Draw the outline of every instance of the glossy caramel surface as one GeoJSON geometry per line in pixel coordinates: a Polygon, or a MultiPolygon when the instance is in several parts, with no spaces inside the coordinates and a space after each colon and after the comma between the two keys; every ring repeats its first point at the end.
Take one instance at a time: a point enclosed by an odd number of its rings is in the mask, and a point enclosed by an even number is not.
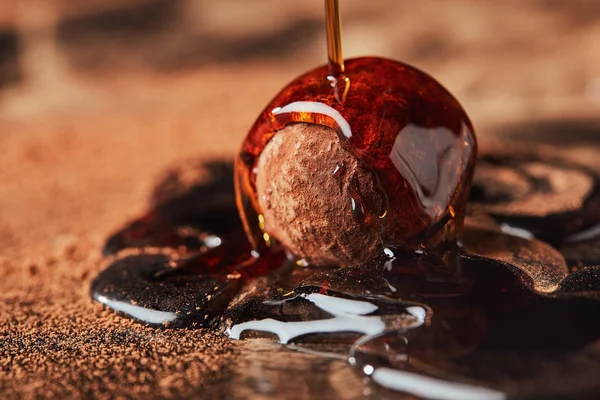
{"type": "MultiPolygon", "coordinates": [[[[413,248],[432,247],[446,240],[453,241],[460,238],[465,204],[474,168],[477,147],[474,132],[468,117],[456,99],[432,77],[406,64],[384,58],[366,57],[346,60],[344,75],[335,78],[328,76],[328,66],[322,66],[303,75],[290,83],[268,104],[251,129],[241,148],[236,167],[236,184],[238,204],[245,227],[256,248],[260,248],[262,235],[257,220],[261,212],[256,200],[255,185],[256,162],[265,146],[277,131],[290,123],[305,122],[325,125],[337,130],[340,138],[351,152],[375,171],[381,187],[387,198],[388,206],[379,216],[383,242],[404,245],[413,248]]],[[[335,171],[337,165],[331,165],[331,172],[335,171]]]]}

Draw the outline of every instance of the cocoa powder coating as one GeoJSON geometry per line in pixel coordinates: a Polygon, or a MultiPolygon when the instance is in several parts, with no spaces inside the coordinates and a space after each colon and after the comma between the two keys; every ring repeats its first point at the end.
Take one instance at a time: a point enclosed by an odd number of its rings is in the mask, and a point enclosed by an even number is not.
{"type": "Polygon", "coordinates": [[[379,217],[384,209],[385,200],[373,172],[345,147],[335,131],[327,127],[313,124],[297,123],[288,126],[277,132],[267,145],[259,158],[256,182],[258,201],[264,217],[264,230],[298,257],[314,265],[332,265],[349,266],[370,260],[379,252],[381,243],[379,217]]]}

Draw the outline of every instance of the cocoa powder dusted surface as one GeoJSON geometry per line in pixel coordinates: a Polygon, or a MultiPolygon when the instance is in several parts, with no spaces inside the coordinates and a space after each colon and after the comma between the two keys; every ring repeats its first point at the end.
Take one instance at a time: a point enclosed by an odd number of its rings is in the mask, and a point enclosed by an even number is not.
{"type": "MultiPolygon", "coordinates": [[[[79,133],[64,134],[61,128],[44,126],[44,134],[23,130],[2,137],[3,147],[12,149],[3,168],[2,245],[0,268],[2,291],[0,298],[0,392],[4,398],[23,397],[71,398],[82,397],[113,398],[117,395],[124,397],[186,397],[203,387],[218,389],[218,385],[210,384],[223,376],[235,352],[236,344],[202,331],[162,330],[147,328],[104,311],[90,300],[89,289],[90,281],[103,265],[100,249],[107,227],[121,222],[116,214],[132,214],[128,209],[132,203],[143,210],[143,205],[136,201],[134,174],[143,180],[144,170],[154,170],[161,161],[132,160],[126,173],[119,174],[120,167],[111,162],[136,151],[131,145],[144,142],[142,138],[117,145],[117,130],[112,139],[104,135],[105,144],[86,146],[87,135],[102,136],[71,120],[72,127],[79,133]],[[101,225],[104,232],[93,232],[101,225]]],[[[135,125],[121,120],[121,128],[134,135],[135,125]]]]}
{"type": "MultiPolygon", "coordinates": [[[[270,1],[255,3],[257,16],[273,14],[273,24],[255,23],[262,18],[221,18],[234,10],[224,1],[207,1],[202,13],[189,1],[172,2],[132,0],[110,15],[92,8],[79,16],[58,17],[56,44],[8,18],[13,12],[1,12],[3,57],[0,61],[0,215],[0,398],[280,398],[286,394],[299,399],[323,397],[365,398],[370,392],[344,362],[286,350],[269,340],[234,342],[202,331],[149,329],[103,310],[90,300],[89,283],[104,266],[100,251],[108,235],[144,211],[156,177],[176,161],[192,157],[232,159],[250,124],[273,93],[296,75],[323,61],[322,4],[270,1]],[[181,7],[181,11],[154,12],[152,7],[181,7]],[[116,15],[122,24],[118,30],[105,22],[116,15]],[[143,15],[153,23],[144,23],[134,16],[143,15]]],[[[401,4],[391,1],[345,3],[345,50],[349,57],[369,53],[402,59],[431,73],[461,100],[478,130],[483,147],[493,126],[509,124],[501,133],[532,141],[552,141],[572,158],[598,170],[598,149],[589,145],[598,139],[599,10],[597,2],[582,0],[565,3],[515,0],[500,4],[432,1],[401,4]],[[561,35],[548,35],[559,27],[561,35]]],[[[556,366],[531,384],[549,385],[564,366],[556,366]]],[[[591,369],[598,361],[582,355],[572,368],[591,369]]],[[[581,382],[596,379],[581,373],[581,382]]],[[[507,366],[519,361],[507,357],[507,366]]],[[[248,11],[236,3],[236,10],[248,11]]]]}

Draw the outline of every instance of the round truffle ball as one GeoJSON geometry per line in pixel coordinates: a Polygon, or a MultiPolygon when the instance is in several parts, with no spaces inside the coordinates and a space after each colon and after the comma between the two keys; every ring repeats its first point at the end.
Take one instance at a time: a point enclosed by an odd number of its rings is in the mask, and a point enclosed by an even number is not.
{"type": "Polygon", "coordinates": [[[330,79],[326,65],[319,67],[290,82],[265,108],[254,123],[242,145],[236,161],[236,200],[242,223],[257,256],[267,252],[274,238],[292,253],[312,264],[347,266],[370,261],[386,246],[400,246],[410,250],[436,251],[447,245],[460,245],[465,210],[476,158],[477,144],[472,125],[460,104],[448,91],[430,76],[406,64],[377,57],[348,59],[342,79],[330,79]]]}

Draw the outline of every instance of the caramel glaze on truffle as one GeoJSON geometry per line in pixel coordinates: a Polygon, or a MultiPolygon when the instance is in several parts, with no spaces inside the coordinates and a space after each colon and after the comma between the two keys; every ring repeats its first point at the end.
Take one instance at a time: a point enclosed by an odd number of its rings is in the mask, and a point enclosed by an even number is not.
{"type": "Polygon", "coordinates": [[[258,200],[264,219],[264,231],[282,244],[296,256],[314,265],[328,265],[349,266],[368,261],[381,252],[381,237],[379,217],[385,210],[386,200],[374,172],[343,146],[341,139],[333,129],[316,124],[296,123],[287,126],[276,133],[259,157],[256,184],[258,200]]]}

